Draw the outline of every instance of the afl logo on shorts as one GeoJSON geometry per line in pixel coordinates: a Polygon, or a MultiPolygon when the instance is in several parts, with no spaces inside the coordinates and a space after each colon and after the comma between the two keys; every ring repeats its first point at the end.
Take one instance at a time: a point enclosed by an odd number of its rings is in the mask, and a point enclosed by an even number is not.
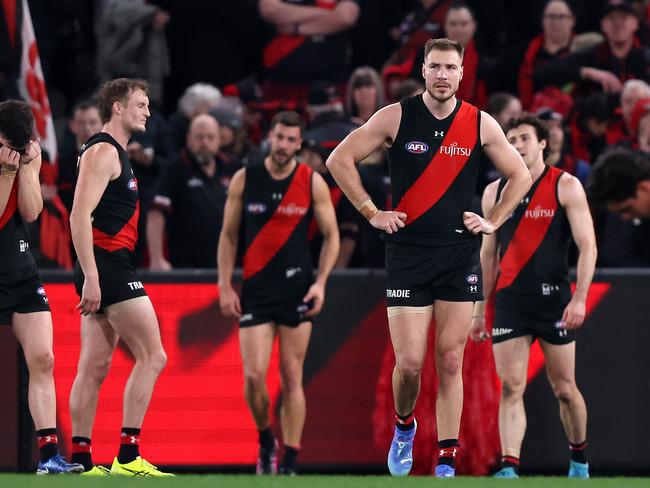
{"type": "Polygon", "coordinates": [[[131,178],[133,179],[130,179],[127,186],[128,186],[129,190],[133,191],[137,191],[138,188],[137,183],[137,179],[135,178],[131,178]]]}
{"type": "Polygon", "coordinates": [[[263,203],[249,203],[246,208],[249,213],[257,215],[265,213],[267,208],[265,204],[263,203]]]}
{"type": "Polygon", "coordinates": [[[36,293],[41,296],[44,302],[44,303],[48,303],[48,298],[47,298],[45,289],[42,286],[37,288],[36,293]]]}
{"type": "Polygon", "coordinates": [[[474,284],[478,283],[478,276],[475,274],[471,274],[466,277],[466,281],[470,284],[474,284]]]}
{"type": "Polygon", "coordinates": [[[406,142],[405,149],[408,151],[414,154],[422,154],[427,152],[429,148],[429,147],[426,143],[417,141],[412,141],[407,143],[406,142]]]}

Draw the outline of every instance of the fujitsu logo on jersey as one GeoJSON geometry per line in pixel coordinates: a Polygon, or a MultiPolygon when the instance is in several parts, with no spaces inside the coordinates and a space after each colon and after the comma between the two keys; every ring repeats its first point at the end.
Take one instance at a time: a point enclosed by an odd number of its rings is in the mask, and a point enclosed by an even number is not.
{"type": "Polygon", "coordinates": [[[429,147],[426,143],[418,141],[411,141],[405,144],[405,149],[410,152],[414,154],[422,154],[428,151],[429,147]]]}
{"type": "Polygon", "coordinates": [[[448,146],[444,145],[440,146],[440,153],[445,155],[452,156],[470,156],[472,151],[471,148],[459,147],[457,142],[454,142],[448,146]]]}
{"type": "Polygon", "coordinates": [[[539,219],[540,218],[553,218],[555,213],[555,209],[544,209],[539,205],[532,209],[527,209],[525,212],[525,218],[539,219]]]}
{"type": "Polygon", "coordinates": [[[297,206],[292,202],[286,205],[279,205],[277,208],[277,213],[286,216],[292,216],[296,215],[303,216],[307,213],[308,209],[307,207],[303,207],[297,206]]]}

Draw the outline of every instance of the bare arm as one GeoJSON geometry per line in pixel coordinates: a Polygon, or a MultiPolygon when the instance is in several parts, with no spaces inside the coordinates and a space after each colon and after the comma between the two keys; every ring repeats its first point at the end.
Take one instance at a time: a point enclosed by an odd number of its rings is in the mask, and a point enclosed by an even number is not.
{"type": "Polygon", "coordinates": [[[573,238],[578,248],[579,254],[577,266],[577,278],[576,289],[571,301],[564,311],[563,320],[567,329],[574,329],[581,326],[585,317],[587,295],[592,281],[596,263],[597,253],[595,234],[591,215],[584,190],[579,180],[573,176],[566,174],[559,180],[558,195],[561,204],[566,211],[573,238]]]}
{"type": "Polygon", "coordinates": [[[325,10],[326,14],[320,18],[299,23],[295,30],[296,34],[309,36],[316,35],[327,35],[336,33],[353,28],[358,19],[360,11],[359,6],[354,2],[348,1],[344,1],[338,3],[333,10],[325,10]]]}
{"type": "Polygon", "coordinates": [[[531,187],[532,182],[530,174],[521,157],[514,148],[510,145],[498,123],[489,115],[481,112],[481,138],[485,152],[496,168],[508,180],[496,205],[482,219],[471,212],[465,212],[465,224],[472,233],[480,232],[490,234],[500,227],[531,187]]]}
{"type": "Polygon", "coordinates": [[[261,17],[268,22],[280,27],[288,25],[297,24],[308,22],[319,19],[325,16],[329,11],[320,7],[295,5],[283,2],[282,0],[259,0],[258,7],[261,17]]]}
{"type": "Polygon", "coordinates": [[[323,242],[319,259],[318,271],[316,281],[310,288],[303,300],[307,302],[313,299],[314,305],[307,315],[312,316],[320,312],[324,302],[324,293],[327,280],[339,254],[339,234],[335,211],[327,184],[319,173],[313,173],[312,188],[314,215],[319,228],[323,236],[323,242]]]}
{"type": "Polygon", "coordinates": [[[245,169],[241,169],[233,176],[228,189],[228,194],[224,212],[224,216],[217,251],[218,275],[218,281],[220,289],[220,304],[222,312],[227,316],[238,317],[242,313],[239,298],[233,289],[231,283],[237,252],[239,232],[243,205],[243,194],[245,182],[245,169]]]}
{"type": "MultiPolygon", "coordinates": [[[[499,267],[497,233],[482,235],[482,242],[480,256],[481,265],[482,267],[484,300],[475,302],[470,333],[470,337],[475,341],[483,341],[489,337],[485,328],[485,312],[486,304],[491,294],[495,284],[499,267]]],[[[485,190],[482,199],[482,211],[484,215],[489,214],[495,204],[499,181],[498,180],[488,185],[485,190]]]]}
{"type": "Polygon", "coordinates": [[[390,234],[403,227],[406,214],[400,212],[384,211],[379,211],[373,203],[363,186],[356,164],[366,158],[375,150],[387,141],[392,143],[397,134],[401,117],[401,105],[393,104],[383,108],[376,113],[362,126],[352,132],[336,147],[327,160],[326,165],[339,186],[350,201],[374,227],[385,231],[390,234]]]}
{"type": "Polygon", "coordinates": [[[97,206],[109,182],[120,174],[121,168],[117,151],[113,146],[105,143],[98,143],[83,154],[79,166],[79,172],[70,219],[71,232],[74,247],[81,267],[84,274],[84,283],[81,301],[77,307],[84,314],[94,313],[99,307],[101,300],[101,292],[99,288],[99,278],[93,250],[92,223],[92,213],[97,206]]]}
{"type": "Polygon", "coordinates": [[[349,222],[344,222],[340,224],[341,235],[339,256],[335,265],[336,268],[347,268],[352,258],[356,249],[359,231],[359,226],[357,223],[349,222]]]}
{"type": "Polygon", "coordinates": [[[165,226],[165,217],[162,211],[156,208],[152,208],[147,214],[146,230],[148,247],[150,258],[150,269],[164,271],[171,270],[173,266],[164,258],[163,245],[163,238],[165,226]]]}
{"type": "Polygon", "coordinates": [[[0,147],[0,162],[1,166],[0,175],[0,216],[5,212],[11,191],[18,173],[20,156],[18,152],[11,150],[6,146],[0,147]]]}
{"type": "Polygon", "coordinates": [[[37,219],[43,208],[43,201],[39,176],[42,162],[40,145],[36,142],[32,140],[26,155],[20,157],[21,161],[18,172],[20,180],[18,191],[18,209],[23,220],[28,223],[34,222],[37,219]]]}

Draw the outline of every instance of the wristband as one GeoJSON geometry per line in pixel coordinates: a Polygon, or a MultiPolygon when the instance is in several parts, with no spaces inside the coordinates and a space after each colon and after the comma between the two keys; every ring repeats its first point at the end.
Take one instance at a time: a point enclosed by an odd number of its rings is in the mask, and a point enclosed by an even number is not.
{"type": "Polygon", "coordinates": [[[369,222],[373,218],[380,212],[379,210],[370,199],[369,199],[362,203],[358,210],[369,222]]]}

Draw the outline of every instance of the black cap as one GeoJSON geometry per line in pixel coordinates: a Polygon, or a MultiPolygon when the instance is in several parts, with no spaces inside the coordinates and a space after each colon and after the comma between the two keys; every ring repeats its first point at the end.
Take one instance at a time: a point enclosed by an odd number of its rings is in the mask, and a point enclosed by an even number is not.
{"type": "Polygon", "coordinates": [[[320,81],[313,84],[310,88],[308,94],[308,105],[327,105],[336,100],[337,96],[335,87],[327,82],[323,81],[320,81]]]}
{"type": "Polygon", "coordinates": [[[620,12],[627,13],[631,15],[636,15],[634,10],[628,1],[624,0],[609,0],[605,5],[602,12],[601,19],[613,12],[620,12]]]}

